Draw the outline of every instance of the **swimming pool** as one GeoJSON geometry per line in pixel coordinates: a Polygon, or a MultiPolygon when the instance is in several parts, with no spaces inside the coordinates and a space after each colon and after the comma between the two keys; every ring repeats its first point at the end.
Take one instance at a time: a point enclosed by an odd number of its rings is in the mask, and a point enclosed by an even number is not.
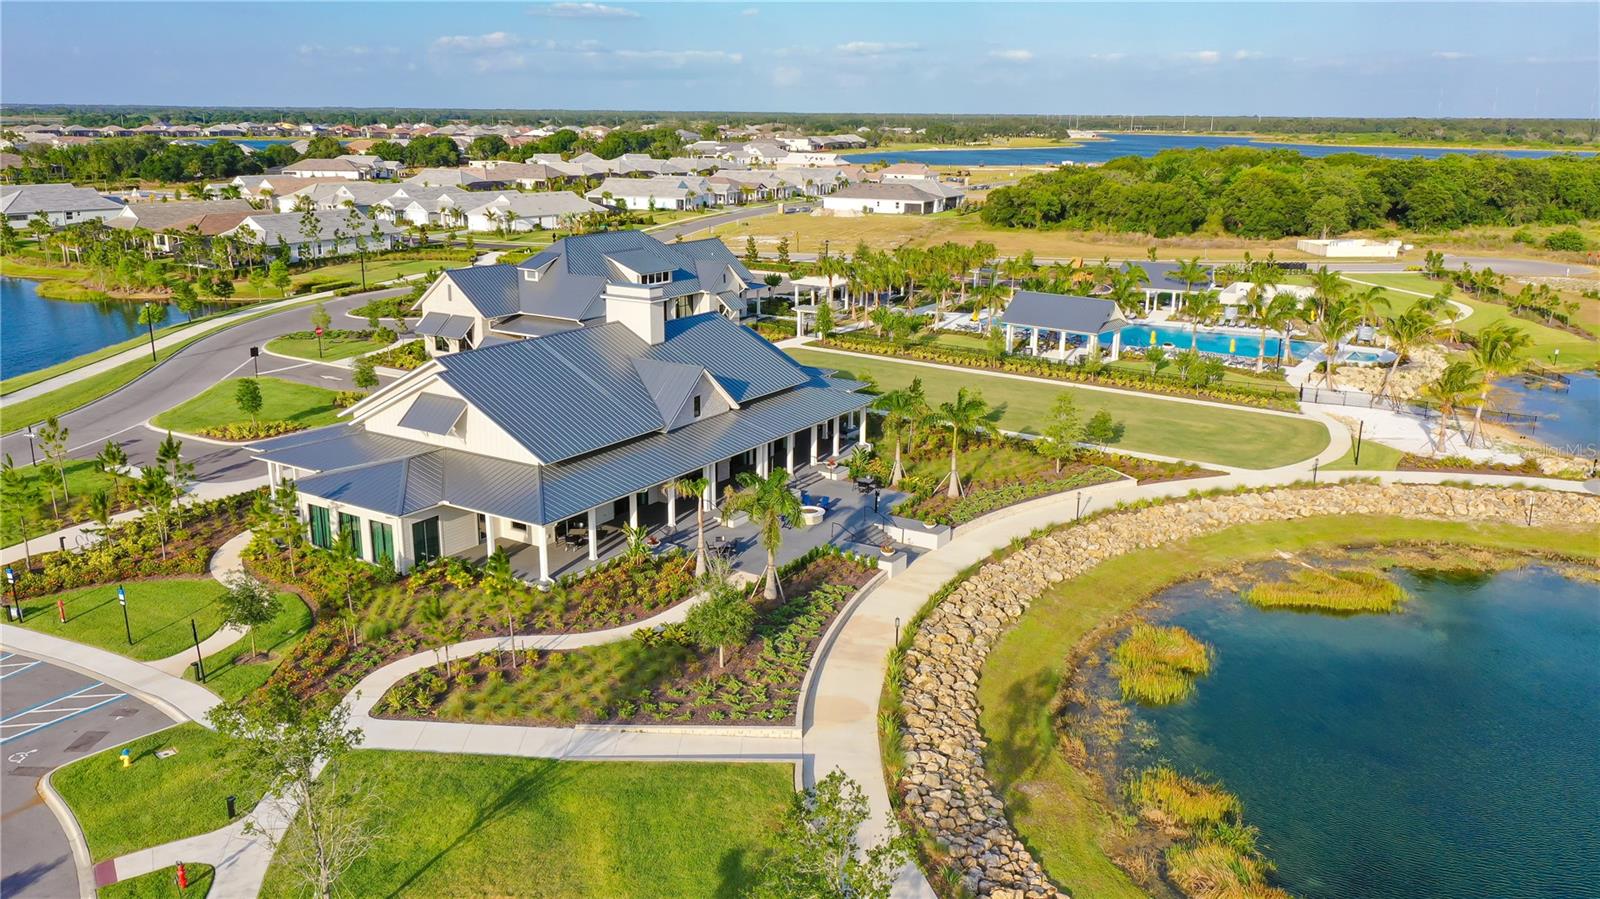
{"type": "MultiPolygon", "coordinates": [[[[1202,330],[1197,334],[1194,346],[1200,352],[1254,359],[1260,355],[1261,339],[1259,332],[1202,330]]],[[[1146,348],[1152,345],[1172,344],[1179,352],[1191,348],[1191,336],[1189,330],[1183,326],[1133,325],[1120,329],[1123,346],[1131,348],[1146,348]]],[[[1388,354],[1369,350],[1347,349],[1341,354],[1340,361],[1354,363],[1382,361],[1388,354]]],[[[1296,361],[1303,359],[1319,349],[1318,344],[1302,340],[1290,340],[1289,350],[1296,361]]],[[[1276,359],[1280,353],[1281,337],[1269,334],[1266,339],[1265,356],[1269,359],[1276,359]]]]}

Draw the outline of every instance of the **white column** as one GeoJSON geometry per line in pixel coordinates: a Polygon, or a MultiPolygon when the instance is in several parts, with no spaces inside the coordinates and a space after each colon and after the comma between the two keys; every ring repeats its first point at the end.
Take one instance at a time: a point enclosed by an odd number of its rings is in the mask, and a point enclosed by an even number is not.
{"type": "Polygon", "coordinates": [[[866,424],[868,414],[866,408],[858,411],[859,420],[857,444],[864,447],[868,442],[866,424]]]}
{"type": "Polygon", "coordinates": [[[673,482],[669,481],[662,487],[666,491],[668,508],[667,517],[667,530],[671,532],[676,530],[677,515],[676,510],[676,501],[677,493],[673,482]]]}
{"type": "Polygon", "coordinates": [[[489,514],[485,514],[485,530],[487,553],[492,554],[497,546],[497,542],[500,536],[500,529],[497,516],[489,514]]]}
{"type": "Polygon", "coordinates": [[[597,508],[590,508],[587,513],[588,535],[588,556],[591,561],[598,561],[598,533],[597,508]]]}
{"type": "Polygon", "coordinates": [[[769,441],[761,445],[756,451],[756,472],[759,477],[765,478],[770,472],[770,455],[771,445],[769,441]]]}
{"type": "Polygon", "coordinates": [[[794,471],[794,462],[795,434],[791,432],[784,438],[786,449],[786,470],[792,474],[794,471]]]}
{"type": "Polygon", "coordinates": [[[638,496],[637,492],[630,492],[628,499],[628,505],[629,523],[631,527],[638,527],[639,521],[639,511],[638,496]]]}
{"type": "Polygon", "coordinates": [[[1089,334],[1088,339],[1087,352],[1090,357],[1097,357],[1099,349],[1099,334],[1089,334]]]}
{"type": "Polygon", "coordinates": [[[539,569],[538,573],[539,579],[545,581],[552,580],[549,558],[549,529],[543,525],[531,525],[531,532],[537,542],[539,569]]]}
{"type": "Polygon", "coordinates": [[[1030,352],[1037,357],[1039,350],[1039,327],[1034,327],[1030,329],[1030,352]]]}
{"type": "Polygon", "coordinates": [[[717,507],[716,494],[715,463],[704,467],[702,476],[706,482],[706,488],[702,499],[704,508],[708,511],[715,511],[717,507]]]}
{"type": "Polygon", "coordinates": [[[1120,357],[1121,345],[1120,330],[1113,332],[1111,352],[1110,357],[1110,361],[1117,361],[1120,357]]]}
{"type": "Polygon", "coordinates": [[[1007,353],[1012,352],[1014,337],[1014,325],[1008,321],[1005,325],[1004,335],[1005,337],[1005,349],[1007,353]]]}
{"type": "Polygon", "coordinates": [[[844,425],[844,416],[836,416],[833,420],[832,426],[833,430],[832,453],[836,458],[840,455],[841,449],[841,438],[844,425]]]}
{"type": "Polygon", "coordinates": [[[820,461],[820,448],[822,433],[822,425],[820,422],[810,429],[810,464],[814,466],[820,461]]]}

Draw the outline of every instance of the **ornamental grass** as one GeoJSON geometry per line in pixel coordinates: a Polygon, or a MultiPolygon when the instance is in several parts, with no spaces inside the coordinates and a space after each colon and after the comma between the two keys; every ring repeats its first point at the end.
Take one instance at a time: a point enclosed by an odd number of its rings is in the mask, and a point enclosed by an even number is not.
{"type": "Polygon", "coordinates": [[[1253,585],[1244,595],[1247,601],[1259,607],[1307,610],[1341,613],[1393,612],[1409,597],[1404,589],[1381,572],[1363,569],[1326,570],[1303,568],[1293,572],[1287,581],[1269,582],[1253,585]]]}
{"type": "Polygon", "coordinates": [[[1150,705],[1166,705],[1181,701],[1193,690],[1195,678],[1209,674],[1211,661],[1209,647],[1181,628],[1138,623],[1112,653],[1112,670],[1119,682],[1123,698],[1150,705]]]}
{"type": "Polygon", "coordinates": [[[1142,771],[1131,783],[1129,789],[1132,802],[1146,815],[1155,816],[1189,827],[1220,824],[1236,817],[1242,811],[1238,798],[1219,787],[1178,773],[1170,767],[1159,766],[1142,771]]]}

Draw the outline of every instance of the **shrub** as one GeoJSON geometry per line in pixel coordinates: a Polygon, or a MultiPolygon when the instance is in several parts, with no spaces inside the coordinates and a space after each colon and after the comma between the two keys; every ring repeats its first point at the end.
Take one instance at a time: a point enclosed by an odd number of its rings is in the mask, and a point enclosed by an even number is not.
{"type": "Polygon", "coordinates": [[[202,428],[197,432],[201,436],[218,440],[235,441],[249,441],[269,438],[304,429],[305,425],[295,422],[280,420],[265,420],[253,422],[241,422],[202,428]]]}
{"type": "Polygon", "coordinates": [[[430,359],[422,340],[411,340],[368,355],[364,358],[370,359],[374,365],[383,366],[409,371],[418,368],[430,359]]]}
{"type": "Polygon", "coordinates": [[[1574,228],[1567,228],[1555,232],[1546,236],[1543,242],[1546,249],[1567,252],[1584,252],[1588,246],[1587,240],[1581,232],[1574,228]]]}
{"type": "Polygon", "coordinates": [[[1264,608],[1305,609],[1349,613],[1394,611],[1407,597],[1406,590],[1379,572],[1359,569],[1327,571],[1303,568],[1292,572],[1287,582],[1258,583],[1245,592],[1246,601],[1264,608]]]}

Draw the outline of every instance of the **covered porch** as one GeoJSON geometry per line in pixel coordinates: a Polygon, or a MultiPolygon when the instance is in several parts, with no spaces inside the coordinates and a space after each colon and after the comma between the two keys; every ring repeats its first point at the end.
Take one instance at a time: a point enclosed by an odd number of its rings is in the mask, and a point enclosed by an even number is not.
{"type": "Polygon", "coordinates": [[[1109,347],[1108,361],[1118,361],[1122,349],[1120,332],[1129,322],[1114,302],[1097,298],[1019,291],[999,319],[1004,326],[1006,352],[1018,352],[1018,338],[1025,338],[1027,354],[1062,362],[1072,362],[1081,357],[1099,358],[1103,347],[1109,347]]]}

